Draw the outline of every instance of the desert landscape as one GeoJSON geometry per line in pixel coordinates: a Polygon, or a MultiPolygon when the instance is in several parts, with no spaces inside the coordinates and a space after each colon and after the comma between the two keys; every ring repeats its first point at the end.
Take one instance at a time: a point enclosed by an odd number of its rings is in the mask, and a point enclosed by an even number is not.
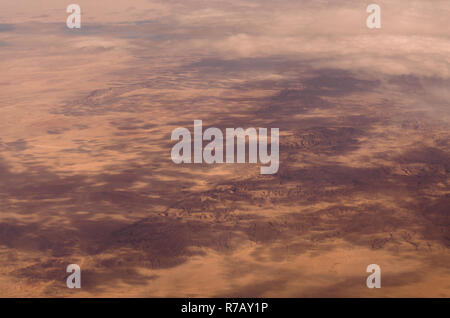
{"type": "Polygon", "coordinates": [[[2,0],[0,10],[0,297],[450,297],[450,34],[449,29],[450,5],[448,0],[376,1],[382,8],[382,29],[366,28],[366,3],[361,1],[171,0],[76,0],[82,9],[81,29],[68,29],[66,23],[68,2],[53,0],[2,0]],[[174,164],[171,159],[171,132],[178,127],[191,127],[199,118],[205,127],[278,127],[280,131],[280,167],[275,175],[260,175],[260,164],[174,164]],[[70,289],[66,285],[66,266],[77,263],[81,269],[81,289],[70,289]],[[366,286],[368,264],[380,265],[382,288],[370,289],[366,286]]]}

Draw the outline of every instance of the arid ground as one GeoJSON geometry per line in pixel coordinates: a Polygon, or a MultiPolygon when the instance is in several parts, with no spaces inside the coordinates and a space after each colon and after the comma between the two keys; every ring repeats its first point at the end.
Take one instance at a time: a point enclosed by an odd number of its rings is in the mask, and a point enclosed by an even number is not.
{"type": "Polygon", "coordinates": [[[450,4],[448,0],[374,1],[381,6],[382,29],[367,29],[365,1],[169,0],[76,0],[82,9],[82,29],[68,29],[66,8],[71,2],[52,0],[2,0],[0,4],[0,296],[7,297],[235,297],[450,297],[450,231],[450,4]],[[276,127],[280,129],[280,168],[276,175],[260,175],[259,164],[174,164],[170,158],[172,130],[179,127],[193,128],[193,120],[200,119],[205,127],[276,127]],[[81,265],[81,289],[66,288],[66,265],[74,263],[81,265]],[[368,264],[381,266],[381,289],[368,289],[366,283],[368,264]]]}

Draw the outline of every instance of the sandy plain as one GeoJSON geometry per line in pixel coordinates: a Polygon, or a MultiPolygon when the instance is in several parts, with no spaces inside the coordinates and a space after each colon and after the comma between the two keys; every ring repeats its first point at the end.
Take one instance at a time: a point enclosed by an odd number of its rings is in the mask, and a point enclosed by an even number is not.
{"type": "Polygon", "coordinates": [[[3,0],[0,7],[0,296],[6,297],[169,297],[181,296],[308,297],[450,297],[449,246],[450,174],[450,42],[448,1],[395,1],[382,1],[382,29],[367,30],[365,7],[358,1],[272,1],[78,1],[82,9],[82,29],[70,30],[65,27],[65,3],[54,0],[3,0]],[[170,159],[170,132],[177,127],[192,128],[194,119],[202,119],[204,127],[280,127],[280,170],[275,176],[260,176],[258,165],[175,165],[170,159]],[[73,290],[66,288],[66,265],[78,263],[82,270],[82,289],[73,290]],[[382,266],[382,289],[366,288],[366,266],[373,263],[382,266]]]}

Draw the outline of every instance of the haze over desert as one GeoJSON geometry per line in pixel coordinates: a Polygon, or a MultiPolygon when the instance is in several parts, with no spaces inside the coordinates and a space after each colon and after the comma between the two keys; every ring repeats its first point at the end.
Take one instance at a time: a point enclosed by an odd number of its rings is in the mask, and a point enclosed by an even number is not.
{"type": "Polygon", "coordinates": [[[374,1],[382,7],[381,29],[367,29],[365,1],[172,0],[73,1],[81,7],[81,29],[69,29],[66,25],[68,2],[53,0],[1,0],[0,11],[0,297],[450,297],[449,247],[450,177],[450,5],[448,0],[374,1]],[[262,162],[175,164],[171,157],[173,130],[184,126],[193,134],[194,120],[202,120],[203,128],[214,127],[225,133],[227,128],[279,128],[279,167],[274,174],[261,174],[262,162]],[[70,289],[66,287],[66,266],[77,263],[81,268],[82,288],[70,289]],[[368,264],[378,264],[382,270],[381,288],[367,289],[368,264]]]}

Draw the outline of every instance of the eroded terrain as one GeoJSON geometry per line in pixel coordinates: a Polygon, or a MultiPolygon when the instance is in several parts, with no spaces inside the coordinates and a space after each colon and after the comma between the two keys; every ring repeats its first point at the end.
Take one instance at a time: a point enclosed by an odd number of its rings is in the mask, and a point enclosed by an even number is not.
{"type": "Polygon", "coordinates": [[[65,9],[56,1],[6,1],[0,7],[0,59],[0,296],[16,297],[183,296],[312,297],[449,297],[450,123],[450,36],[441,27],[450,15],[448,1],[436,1],[432,8],[423,1],[399,1],[385,10],[382,29],[376,34],[364,28],[365,9],[352,0],[340,5],[309,1],[282,1],[274,8],[273,2],[235,1],[182,1],[115,1],[115,7],[102,0],[95,4],[78,0],[83,9],[83,27],[79,30],[65,29],[65,9]],[[203,127],[280,127],[280,169],[276,175],[260,175],[258,164],[197,165],[175,165],[170,157],[172,130],[178,127],[193,128],[194,119],[203,119],[203,127]],[[65,286],[67,264],[78,263],[82,270],[82,289],[72,291],[65,286]],[[382,267],[382,289],[373,290],[365,287],[367,265],[374,263],[382,267]]]}

